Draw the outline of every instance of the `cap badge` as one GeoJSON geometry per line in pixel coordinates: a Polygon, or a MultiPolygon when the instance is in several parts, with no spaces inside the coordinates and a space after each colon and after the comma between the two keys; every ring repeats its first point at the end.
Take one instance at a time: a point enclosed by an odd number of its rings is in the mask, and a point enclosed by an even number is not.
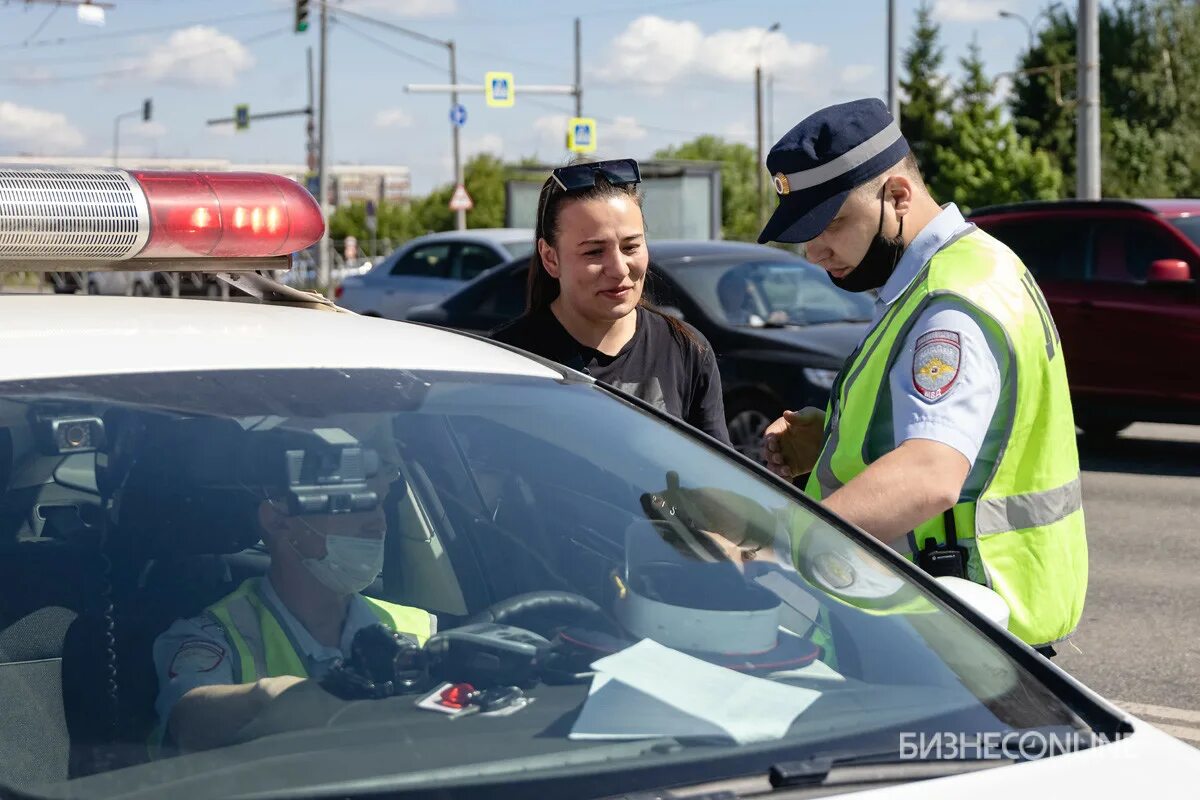
{"type": "Polygon", "coordinates": [[[786,195],[790,193],[791,189],[788,176],[782,172],[778,172],[772,178],[775,190],[780,195],[786,195]]]}

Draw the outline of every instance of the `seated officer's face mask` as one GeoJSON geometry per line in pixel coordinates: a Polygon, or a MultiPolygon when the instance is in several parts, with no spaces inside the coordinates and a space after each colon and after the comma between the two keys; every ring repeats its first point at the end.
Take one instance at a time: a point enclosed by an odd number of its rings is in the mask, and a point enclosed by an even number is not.
{"type": "Polygon", "coordinates": [[[357,594],[370,585],[382,571],[384,560],[384,537],[362,537],[320,533],[300,517],[292,517],[298,520],[314,534],[325,540],[326,554],[323,558],[304,557],[298,550],[303,566],[322,584],[339,595],[357,594]]]}
{"type": "Polygon", "coordinates": [[[882,232],[886,199],[881,198],[879,223],[877,231],[866,253],[855,268],[841,279],[829,276],[835,285],[844,290],[857,293],[882,288],[892,275],[904,249],[902,237],[903,227],[903,216],[899,220],[899,230],[895,238],[885,237],[882,232]]]}

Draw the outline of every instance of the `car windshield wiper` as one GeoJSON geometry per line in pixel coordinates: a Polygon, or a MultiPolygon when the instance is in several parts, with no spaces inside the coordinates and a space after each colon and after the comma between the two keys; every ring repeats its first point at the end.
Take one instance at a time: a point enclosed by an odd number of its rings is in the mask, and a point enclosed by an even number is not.
{"type": "Polygon", "coordinates": [[[792,788],[808,786],[853,785],[872,783],[894,783],[943,777],[1016,763],[1012,758],[972,758],[935,760],[902,758],[897,752],[888,753],[839,755],[835,754],[819,754],[795,761],[779,762],[771,767],[767,776],[772,788],[792,788]]]}

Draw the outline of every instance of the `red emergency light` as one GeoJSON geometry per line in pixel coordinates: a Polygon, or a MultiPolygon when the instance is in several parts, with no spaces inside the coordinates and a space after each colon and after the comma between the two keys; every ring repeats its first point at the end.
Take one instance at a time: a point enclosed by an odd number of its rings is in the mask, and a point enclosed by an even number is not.
{"type": "Polygon", "coordinates": [[[159,171],[10,166],[0,165],[0,247],[0,259],[41,260],[123,261],[128,259],[239,258],[277,257],[297,252],[319,241],[324,231],[323,215],[316,201],[303,187],[286,177],[263,173],[159,171]]]}
{"type": "Polygon", "coordinates": [[[250,257],[283,255],[301,250],[319,240],[324,229],[321,211],[310,194],[295,182],[281,176],[255,173],[203,173],[132,171],[132,175],[145,194],[150,211],[150,237],[138,257],[250,257]]]}

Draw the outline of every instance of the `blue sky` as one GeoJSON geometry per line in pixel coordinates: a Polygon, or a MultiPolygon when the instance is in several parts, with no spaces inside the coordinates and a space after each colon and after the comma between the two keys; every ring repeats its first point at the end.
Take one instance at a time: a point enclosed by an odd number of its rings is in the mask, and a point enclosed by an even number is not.
{"type": "MultiPolygon", "coordinates": [[[[599,135],[603,155],[645,157],[658,148],[708,133],[753,143],[753,70],[760,41],[766,70],[775,76],[772,130],[777,137],[814,109],[831,102],[885,94],[886,3],[882,0],[619,0],[584,2],[569,0],[332,0],[330,9],[344,9],[459,43],[459,82],[481,83],[486,70],[514,72],[518,103],[511,109],[488,109],[481,94],[463,98],[470,114],[462,135],[466,154],[489,150],[509,160],[531,155],[552,163],[563,160],[563,127],[572,110],[572,98],[521,96],[521,84],[570,83],[573,76],[573,17],[583,17],[584,114],[600,118],[599,135]],[[763,37],[774,21],[782,28],[763,37]]],[[[140,108],[143,97],[154,97],[155,120],[147,126],[134,119],[122,125],[122,153],[301,163],[305,157],[303,118],[256,122],[246,133],[204,124],[208,118],[230,116],[236,103],[248,103],[253,113],[301,107],[306,98],[305,47],[317,48],[316,1],[309,33],[292,34],[292,0],[114,0],[103,29],[80,24],[71,9],[0,0],[0,159],[5,155],[109,155],[115,114],[140,108]]],[[[451,180],[448,98],[405,93],[405,83],[447,83],[446,50],[397,35],[373,23],[344,15],[330,31],[330,157],[333,162],[402,164],[411,167],[415,193],[451,180]]],[[[990,73],[1010,71],[1026,41],[1025,27],[996,13],[1005,8],[1034,21],[1045,0],[932,0],[947,50],[947,72],[957,76],[957,59],[976,35],[990,73]]],[[[910,37],[918,0],[897,0],[901,45],[910,37]]]]}

